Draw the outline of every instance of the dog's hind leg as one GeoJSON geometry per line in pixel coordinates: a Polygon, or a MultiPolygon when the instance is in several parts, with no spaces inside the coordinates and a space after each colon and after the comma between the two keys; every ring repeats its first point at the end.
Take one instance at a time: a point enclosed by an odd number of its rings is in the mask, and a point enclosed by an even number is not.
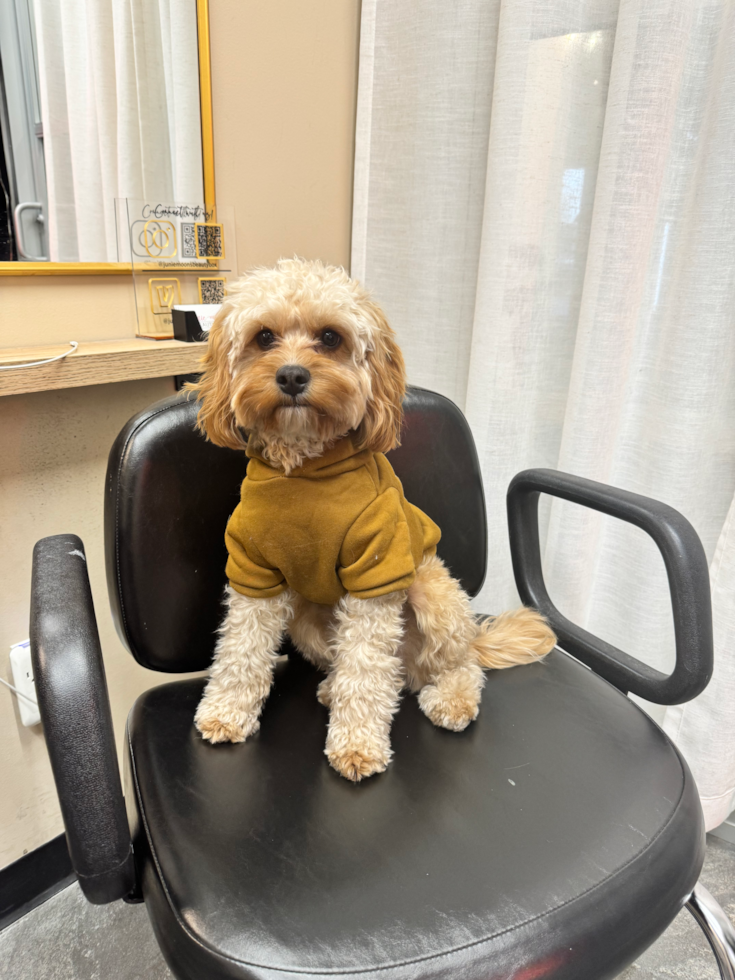
{"type": "Polygon", "coordinates": [[[304,657],[320,669],[327,670],[331,664],[333,657],[331,640],[336,620],[334,607],[311,602],[299,595],[294,595],[294,614],[288,628],[288,632],[294,645],[304,657]]]}
{"type": "Polygon", "coordinates": [[[441,560],[435,555],[424,558],[417,570],[415,579],[408,591],[408,601],[423,639],[420,653],[416,659],[415,667],[420,686],[435,680],[442,672],[477,662],[471,651],[472,645],[481,629],[471,610],[468,597],[459,584],[449,573],[441,560]]]}
{"type": "Polygon", "coordinates": [[[553,648],[555,637],[541,616],[533,610],[523,607],[500,616],[488,623],[481,623],[473,615],[467,595],[435,555],[422,561],[408,595],[418,628],[423,635],[423,645],[414,667],[414,688],[420,688],[419,706],[435,725],[453,730],[462,730],[477,717],[484,680],[483,667],[502,668],[537,660],[553,648]]]}
{"type": "Polygon", "coordinates": [[[451,668],[439,674],[433,683],[426,684],[421,690],[418,697],[419,706],[424,713],[435,725],[454,731],[462,731],[478,716],[481,697],[481,693],[485,680],[484,674],[479,665],[470,663],[466,666],[451,668]]]}
{"type": "MultiPolygon", "coordinates": [[[[300,653],[318,668],[328,672],[332,665],[334,653],[332,641],[336,620],[334,607],[312,603],[301,596],[295,595],[294,615],[288,631],[292,641],[300,653]]],[[[331,674],[318,685],[317,698],[325,707],[329,707],[331,702],[331,674]]]]}
{"type": "Polygon", "coordinates": [[[195,725],[204,738],[212,742],[241,742],[258,730],[260,712],[271,687],[274,667],[283,635],[293,613],[293,594],[290,589],[272,598],[254,599],[243,595],[227,586],[228,610],[220,631],[209,680],[195,715],[195,725]]]}
{"type": "Polygon", "coordinates": [[[334,637],[334,666],[329,678],[330,718],[325,752],[331,765],[344,777],[356,781],[384,770],[391,759],[390,730],[393,715],[397,709],[404,680],[403,666],[398,653],[403,633],[402,608],[405,602],[405,591],[374,598],[361,599],[348,594],[340,602],[336,610],[336,625],[334,637]]]}

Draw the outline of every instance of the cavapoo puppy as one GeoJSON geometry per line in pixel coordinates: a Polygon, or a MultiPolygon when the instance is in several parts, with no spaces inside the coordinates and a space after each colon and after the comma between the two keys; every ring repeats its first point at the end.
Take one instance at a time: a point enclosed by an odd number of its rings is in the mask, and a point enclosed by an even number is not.
{"type": "Polygon", "coordinates": [[[260,713],[271,686],[275,660],[286,632],[302,655],[326,673],[317,694],[330,713],[325,752],[333,768],[353,782],[385,770],[391,758],[390,727],[403,687],[417,693],[420,707],[433,724],[459,732],[477,717],[486,668],[502,668],[533,661],[551,650],[556,639],[539,613],[523,607],[482,625],[473,617],[467,597],[435,553],[441,530],[405,498],[401,484],[384,454],[399,444],[405,382],[404,361],[384,315],[362,286],[341,269],[294,258],[244,276],[231,289],[213,325],[198,385],[199,427],[214,444],[246,451],[250,461],[239,504],[227,525],[227,615],[221,627],[210,677],[194,719],[200,734],[211,742],[241,742],[258,730],[260,713]]]}

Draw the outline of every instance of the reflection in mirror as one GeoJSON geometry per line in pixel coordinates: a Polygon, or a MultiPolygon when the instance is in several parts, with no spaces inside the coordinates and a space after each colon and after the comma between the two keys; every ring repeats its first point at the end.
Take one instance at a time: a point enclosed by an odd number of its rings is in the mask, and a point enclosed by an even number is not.
{"type": "Polygon", "coordinates": [[[118,262],[114,199],[203,200],[202,154],[196,0],[0,0],[0,261],[118,262]]]}

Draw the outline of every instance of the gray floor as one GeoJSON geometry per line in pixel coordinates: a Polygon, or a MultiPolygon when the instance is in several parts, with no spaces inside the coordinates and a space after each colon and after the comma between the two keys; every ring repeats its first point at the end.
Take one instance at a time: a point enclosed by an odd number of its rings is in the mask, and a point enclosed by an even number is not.
{"type": "MultiPolygon", "coordinates": [[[[152,934],[144,906],[119,903],[107,906],[91,906],[84,900],[77,885],[72,885],[0,933],[0,979],[5,980],[172,980],[172,976],[162,959],[152,934]]],[[[621,975],[619,980],[719,980],[719,974],[705,939],[689,914],[684,910],[663,936],[632,966],[621,975]]],[[[701,879],[735,922],[735,846],[708,837],[707,857],[701,879]]]]}

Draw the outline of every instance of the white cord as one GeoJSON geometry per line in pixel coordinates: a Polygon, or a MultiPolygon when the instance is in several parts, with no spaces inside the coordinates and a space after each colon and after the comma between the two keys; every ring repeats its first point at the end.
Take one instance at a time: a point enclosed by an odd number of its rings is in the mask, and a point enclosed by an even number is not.
{"type": "Polygon", "coordinates": [[[35,706],[37,706],[37,701],[25,694],[8,682],[1,678],[0,677],[0,682],[18,695],[28,701],[35,706]]]}
{"type": "Polygon", "coordinates": [[[26,362],[17,364],[0,366],[0,371],[18,369],[44,365],[60,360],[75,352],[79,346],[78,342],[70,341],[71,349],[57,356],[42,360],[33,362],[26,362]]]}

